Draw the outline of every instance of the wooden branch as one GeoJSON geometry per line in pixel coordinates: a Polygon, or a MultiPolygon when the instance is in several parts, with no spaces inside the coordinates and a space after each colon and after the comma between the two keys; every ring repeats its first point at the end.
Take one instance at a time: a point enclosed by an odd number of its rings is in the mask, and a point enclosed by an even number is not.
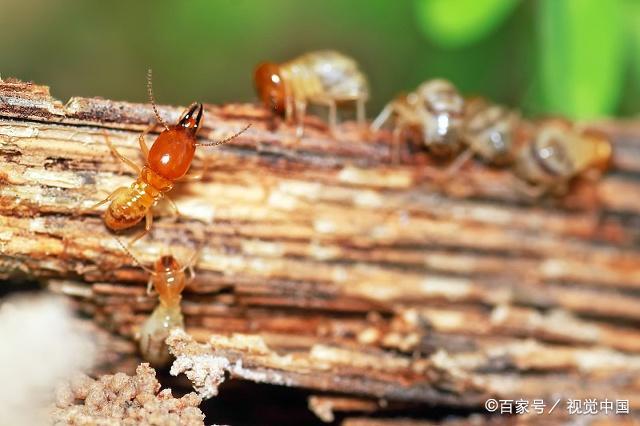
{"type": "MultiPolygon", "coordinates": [[[[198,152],[195,170],[206,162],[210,168],[203,181],[178,185],[172,194],[183,216],[176,222],[160,204],[152,234],[133,247],[136,257],[149,264],[164,250],[185,260],[195,248],[202,247],[195,281],[188,286],[183,305],[189,335],[205,344],[201,347],[184,335],[173,349],[184,362],[195,353],[213,359],[225,359],[234,377],[320,390],[346,407],[342,398],[365,398],[351,410],[367,412],[378,399],[400,404],[433,404],[481,409],[485,397],[544,396],[626,397],[637,405],[640,384],[630,378],[639,373],[640,356],[640,123],[598,123],[614,141],[613,169],[598,182],[578,178],[566,196],[534,200],[524,197],[512,172],[471,162],[445,184],[439,179],[444,168],[418,147],[403,146],[406,163],[391,165],[389,133],[369,134],[346,122],[333,138],[319,119],[307,119],[305,137],[297,141],[294,130],[254,105],[207,105],[201,139],[221,139],[252,123],[252,127],[228,145],[198,152]],[[240,343],[244,338],[264,345],[261,353],[240,343]]],[[[0,197],[1,277],[24,275],[46,281],[52,290],[74,297],[98,322],[130,339],[156,302],[145,294],[146,274],[124,253],[97,213],[87,210],[114,188],[131,183],[133,176],[108,152],[106,137],[124,154],[141,162],[136,136],[154,119],[150,106],[98,99],[73,98],[65,105],[49,96],[48,88],[12,80],[0,82],[0,154],[2,158],[0,197]]],[[[169,122],[179,117],[180,107],[159,108],[169,122]]]]}

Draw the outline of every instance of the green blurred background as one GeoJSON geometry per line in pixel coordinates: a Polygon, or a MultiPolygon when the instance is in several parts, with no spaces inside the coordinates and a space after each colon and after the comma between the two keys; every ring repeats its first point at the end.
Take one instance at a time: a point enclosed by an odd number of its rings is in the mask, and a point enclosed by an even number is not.
{"type": "Polygon", "coordinates": [[[590,118],[607,115],[634,116],[640,108],[640,0],[226,0],[144,1],[0,0],[0,75],[49,84],[54,95],[63,100],[73,96],[93,96],[136,101],[146,100],[146,69],[153,66],[156,97],[160,103],[185,104],[197,100],[214,103],[255,100],[252,82],[253,67],[261,60],[283,61],[306,51],[323,48],[336,48],[356,58],[369,76],[373,96],[368,108],[371,117],[398,91],[411,90],[423,80],[439,76],[452,80],[465,95],[480,94],[532,114],[560,113],[576,118],[590,118]]]}

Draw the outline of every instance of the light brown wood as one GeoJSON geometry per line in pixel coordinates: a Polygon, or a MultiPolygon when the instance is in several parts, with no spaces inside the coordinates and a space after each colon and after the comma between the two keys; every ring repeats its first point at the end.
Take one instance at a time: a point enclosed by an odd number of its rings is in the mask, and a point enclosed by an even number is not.
{"type": "MultiPolygon", "coordinates": [[[[568,397],[632,397],[639,393],[640,337],[640,127],[635,123],[601,123],[596,125],[612,134],[615,152],[612,170],[599,181],[578,180],[565,197],[536,200],[524,197],[509,169],[494,169],[472,161],[449,181],[438,183],[444,168],[416,146],[402,156],[411,162],[392,165],[389,132],[370,134],[347,122],[333,138],[319,119],[309,117],[303,138],[297,141],[294,130],[253,105],[206,106],[202,139],[221,139],[251,123],[251,128],[228,145],[198,152],[194,171],[208,165],[203,181],[179,184],[171,194],[183,216],[176,222],[165,205],[159,204],[152,233],[131,248],[137,258],[149,265],[163,250],[186,260],[195,249],[203,249],[196,266],[197,277],[188,287],[182,302],[189,334],[203,343],[237,333],[262,340],[269,353],[256,356],[249,347],[204,347],[203,354],[243,363],[249,373],[235,376],[251,381],[261,373],[267,382],[326,391],[336,396],[362,398],[367,412],[379,398],[391,403],[458,405],[480,410],[485,397],[524,395],[549,397],[556,392],[568,397]],[[317,354],[331,355],[324,369],[314,364],[317,354]]],[[[6,79],[0,83],[0,244],[2,248],[0,276],[38,278],[54,291],[73,297],[100,324],[130,339],[156,302],[145,294],[146,274],[122,249],[91,206],[117,187],[132,182],[131,172],[108,152],[106,137],[125,155],[142,163],[136,136],[154,119],[151,106],[98,99],[74,98],[65,105],[50,97],[46,87],[6,79]]],[[[159,107],[166,121],[175,121],[182,109],[178,107],[159,107]]]]}

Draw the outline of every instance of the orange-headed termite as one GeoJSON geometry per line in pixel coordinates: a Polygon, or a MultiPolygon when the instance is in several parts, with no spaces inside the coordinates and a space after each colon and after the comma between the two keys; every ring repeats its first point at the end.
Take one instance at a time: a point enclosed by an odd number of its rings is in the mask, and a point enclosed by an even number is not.
{"type": "Polygon", "coordinates": [[[111,202],[104,215],[105,224],[112,230],[117,231],[132,227],[146,218],[145,230],[131,241],[130,245],[150,230],[153,220],[152,207],[164,198],[170,201],[177,213],[177,208],[166,195],[173,187],[174,183],[184,178],[190,167],[195,154],[196,146],[214,146],[226,143],[245,131],[249,126],[228,138],[220,141],[202,142],[197,141],[197,134],[200,128],[203,115],[203,106],[199,103],[193,103],[185,111],[176,125],[168,126],[159,115],[153,98],[151,82],[151,71],[149,71],[148,86],[151,103],[157,120],[164,128],[149,149],[146,144],[145,137],[152,127],[144,131],[138,138],[141,151],[145,159],[145,164],[141,169],[136,163],[119,153],[107,138],[107,143],[111,151],[115,156],[134,170],[139,176],[129,187],[119,187],[106,198],[92,207],[96,208],[106,203],[111,202]]]}

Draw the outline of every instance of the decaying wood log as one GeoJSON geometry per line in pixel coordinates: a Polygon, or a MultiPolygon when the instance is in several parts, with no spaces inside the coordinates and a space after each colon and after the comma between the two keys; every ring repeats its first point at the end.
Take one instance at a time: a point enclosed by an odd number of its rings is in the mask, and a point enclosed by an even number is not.
{"type": "MultiPolygon", "coordinates": [[[[211,393],[226,371],[238,378],[323,391],[314,404],[329,419],[328,410],[369,414],[390,407],[444,406],[482,412],[485,398],[628,398],[633,413],[640,401],[640,124],[615,122],[597,125],[613,136],[614,148],[613,169],[599,181],[577,180],[565,197],[526,198],[512,173],[470,161],[455,177],[442,182],[443,166],[409,143],[404,146],[406,163],[391,165],[389,132],[369,134],[346,122],[333,138],[318,119],[308,118],[304,138],[257,106],[245,105],[207,106],[201,138],[212,140],[228,136],[250,123],[252,127],[228,145],[198,152],[195,168],[209,167],[202,181],[178,185],[172,193],[182,215],[177,221],[160,204],[152,232],[132,248],[136,257],[149,264],[164,250],[184,259],[201,247],[196,279],[188,286],[183,303],[188,333],[173,337],[173,350],[185,371],[200,371],[215,360],[219,368],[200,385],[211,393]]],[[[118,335],[131,339],[156,302],[145,293],[146,274],[121,248],[92,206],[114,188],[131,183],[133,175],[108,152],[106,137],[126,156],[142,161],[137,145],[137,134],[154,120],[151,106],[98,99],[73,98],[65,105],[50,97],[47,87],[11,80],[0,82],[0,234],[2,279],[22,275],[43,280],[52,290],[76,298],[82,309],[118,335]]],[[[160,107],[168,122],[177,118],[181,108],[160,107]]],[[[348,419],[347,424],[386,424],[383,419],[348,419]]]]}

